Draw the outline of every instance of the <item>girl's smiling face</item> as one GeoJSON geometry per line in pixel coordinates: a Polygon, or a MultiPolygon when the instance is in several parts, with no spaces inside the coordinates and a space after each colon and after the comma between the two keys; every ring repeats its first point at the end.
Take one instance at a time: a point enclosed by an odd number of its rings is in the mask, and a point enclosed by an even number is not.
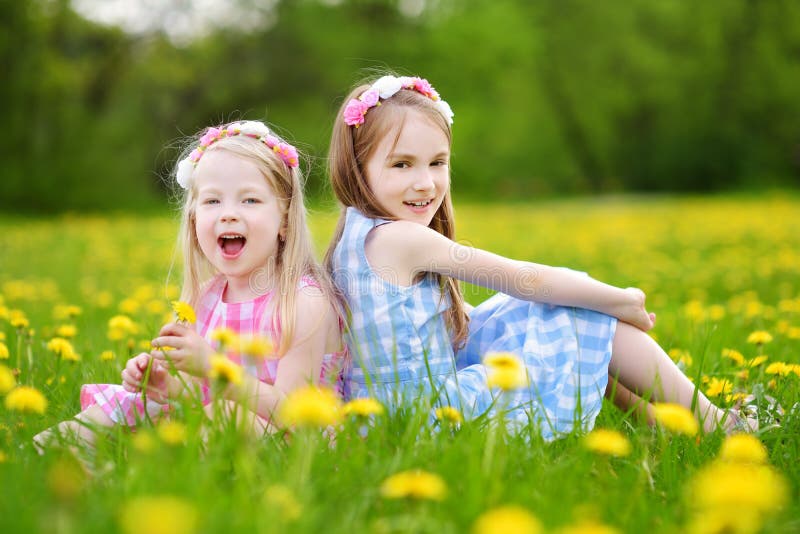
{"type": "Polygon", "coordinates": [[[271,187],[254,162],[225,150],[212,150],[205,153],[193,173],[197,195],[195,214],[195,231],[201,250],[210,263],[228,279],[229,288],[236,290],[239,299],[258,294],[251,285],[253,273],[270,265],[275,267],[280,237],[283,233],[284,209],[282,203],[275,195],[271,187]],[[248,288],[253,295],[246,295],[248,288]]]}
{"type": "Polygon", "coordinates": [[[429,226],[449,187],[449,172],[450,146],[447,137],[441,128],[419,111],[409,110],[398,134],[397,128],[390,130],[378,144],[364,166],[367,182],[372,192],[380,204],[388,213],[397,218],[429,226]]]}

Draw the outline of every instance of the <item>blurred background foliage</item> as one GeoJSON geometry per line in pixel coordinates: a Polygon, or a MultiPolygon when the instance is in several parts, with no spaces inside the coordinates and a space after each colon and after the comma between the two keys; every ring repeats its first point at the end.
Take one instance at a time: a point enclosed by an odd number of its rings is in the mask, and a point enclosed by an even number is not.
{"type": "Polygon", "coordinates": [[[542,196],[633,191],[708,191],[796,187],[800,182],[800,68],[800,3],[793,0],[721,0],[709,3],[677,0],[236,0],[119,1],[114,9],[131,10],[135,23],[109,24],[92,15],[104,1],[25,0],[0,6],[0,57],[4,74],[0,89],[4,126],[1,130],[0,209],[42,212],[156,207],[164,205],[164,179],[177,155],[181,138],[207,125],[238,118],[264,119],[277,125],[309,155],[309,189],[316,199],[326,199],[324,162],[331,122],[344,95],[358,79],[381,67],[428,78],[456,111],[453,169],[455,194],[463,198],[526,199],[542,196]]]}

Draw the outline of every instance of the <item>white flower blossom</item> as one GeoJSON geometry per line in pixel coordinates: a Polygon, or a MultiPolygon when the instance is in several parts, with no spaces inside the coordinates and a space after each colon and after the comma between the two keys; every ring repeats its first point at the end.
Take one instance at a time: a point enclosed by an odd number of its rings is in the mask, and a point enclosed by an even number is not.
{"type": "Polygon", "coordinates": [[[194,163],[188,158],[187,158],[180,161],[177,166],[176,175],[176,180],[180,186],[184,189],[188,189],[194,167],[194,163]]]}
{"type": "Polygon", "coordinates": [[[245,121],[237,126],[241,133],[245,135],[253,135],[259,137],[264,137],[270,133],[266,125],[261,122],[255,121],[245,121]]]}
{"type": "Polygon", "coordinates": [[[387,75],[380,78],[371,86],[371,88],[378,91],[379,95],[382,99],[386,99],[396,94],[402,87],[400,79],[394,76],[387,75]]]}
{"type": "Polygon", "coordinates": [[[448,121],[452,126],[453,122],[454,113],[449,105],[445,100],[439,99],[435,103],[441,113],[445,116],[448,121]]]}

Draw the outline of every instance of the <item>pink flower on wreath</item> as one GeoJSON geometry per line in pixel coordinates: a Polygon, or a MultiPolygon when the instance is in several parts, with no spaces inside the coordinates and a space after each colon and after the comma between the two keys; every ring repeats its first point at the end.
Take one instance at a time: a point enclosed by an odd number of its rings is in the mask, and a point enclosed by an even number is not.
{"type": "Polygon", "coordinates": [[[191,153],[189,157],[190,160],[195,163],[198,162],[202,155],[203,151],[200,147],[194,149],[191,153]]]}
{"type": "Polygon", "coordinates": [[[268,135],[264,137],[264,142],[268,147],[273,148],[280,143],[280,140],[276,137],[272,135],[268,135]]]}
{"type": "Polygon", "coordinates": [[[356,99],[351,99],[346,106],[344,110],[344,120],[346,124],[351,126],[356,125],[364,124],[364,116],[369,108],[372,107],[361,101],[356,99]]]}
{"type": "Polygon", "coordinates": [[[200,139],[200,147],[206,147],[213,143],[221,134],[221,130],[217,128],[211,127],[207,131],[200,139]]]}
{"type": "Polygon", "coordinates": [[[373,107],[378,103],[379,99],[379,92],[373,89],[369,89],[362,94],[358,99],[369,107],[373,107]]]}
{"type": "Polygon", "coordinates": [[[414,78],[413,80],[414,88],[416,91],[434,100],[438,100],[439,96],[437,92],[433,88],[429,82],[425,79],[419,78],[414,78]]]}
{"type": "Polygon", "coordinates": [[[294,167],[298,166],[298,154],[296,148],[286,143],[280,142],[272,149],[279,154],[286,164],[290,167],[294,167]]]}

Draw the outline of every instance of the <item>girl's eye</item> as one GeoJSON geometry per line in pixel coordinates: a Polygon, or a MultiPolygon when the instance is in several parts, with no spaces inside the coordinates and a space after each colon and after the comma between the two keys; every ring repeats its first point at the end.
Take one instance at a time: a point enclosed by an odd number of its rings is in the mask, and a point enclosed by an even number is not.
{"type": "Polygon", "coordinates": [[[246,204],[255,204],[260,203],[260,200],[256,198],[248,198],[243,201],[246,204]]]}
{"type": "Polygon", "coordinates": [[[436,160],[431,163],[431,166],[447,166],[448,164],[449,163],[445,160],[436,160]]]}
{"type": "Polygon", "coordinates": [[[393,168],[406,168],[410,167],[409,163],[404,161],[399,161],[401,162],[397,162],[392,165],[393,168]]]}
{"type": "Polygon", "coordinates": [[[219,203],[219,200],[214,198],[208,198],[203,201],[203,204],[210,205],[219,203]]]}

